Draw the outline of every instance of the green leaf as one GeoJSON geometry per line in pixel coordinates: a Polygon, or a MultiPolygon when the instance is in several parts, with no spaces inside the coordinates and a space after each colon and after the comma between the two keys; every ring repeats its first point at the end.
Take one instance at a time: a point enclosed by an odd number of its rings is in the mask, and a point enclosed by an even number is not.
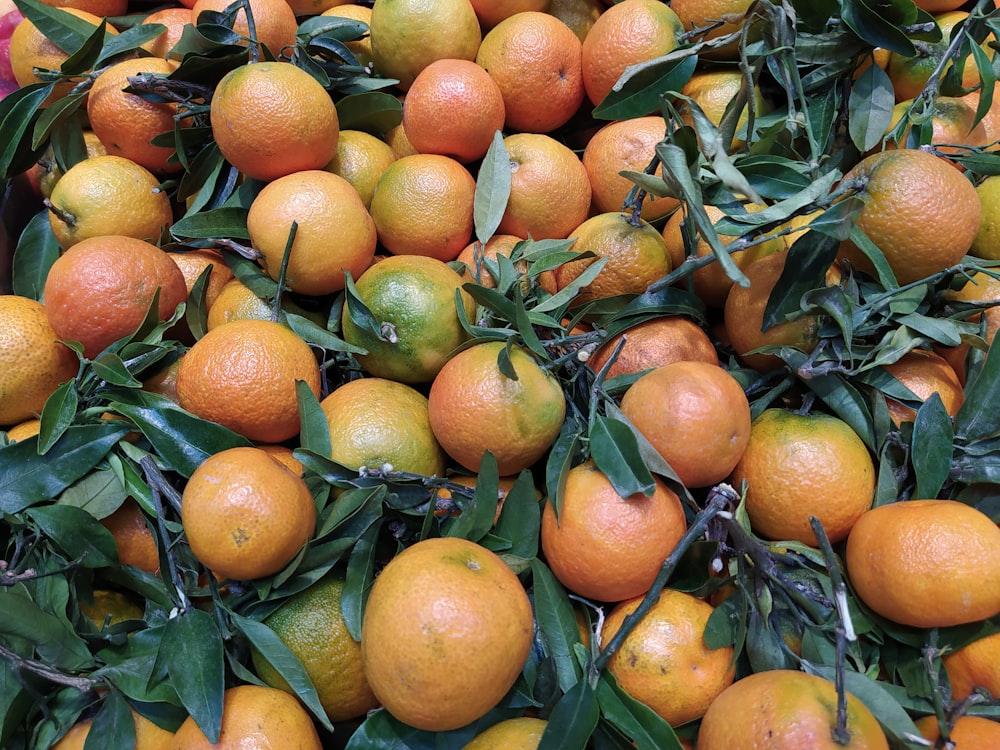
{"type": "Polygon", "coordinates": [[[552,506],[557,518],[561,509],[562,498],[568,472],[578,461],[581,450],[585,425],[571,416],[564,420],[559,435],[549,451],[545,467],[545,493],[547,500],[552,506]]]}
{"type": "Polygon", "coordinates": [[[596,692],[586,680],[580,680],[568,690],[556,704],[549,716],[548,722],[538,745],[538,750],[584,750],[599,721],[600,713],[596,692]]]}
{"type": "Polygon", "coordinates": [[[198,212],[184,217],[172,224],[170,228],[171,236],[178,240],[191,239],[208,239],[223,238],[250,240],[247,224],[248,209],[237,207],[223,207],[198,212]]]}
{"type": "Polygon", "coordinates": [[[37,300],[41,300],[46,278],[52,264],[59,256],[61,250],[49,223],[47,210],[42,210],[35,214],[30,220],[19,238],[14,254],[12,270],[12,285],[14,294],[37,300]]]}
{"type": "Polygon", "coordinates": [[[49,40],[64,52],[70,55],[84,45],[96,28],[93,24],[56,7],[49,6],[36,0],[15,0],[15,4],[25,17],[30,20],[44,35],[49,40]]]}
{"type": "Polygon", "coordinates": [[[374,577],[374,567],[377,539],[382,527],[383,519],[379,518],[358,539],[349,557],[341,601],[342,612],[348,631],[356,641],[360,641],[362,620],[365,606],[374,577]]]}
{"type": "Polygon", "coordinates": [[[968,441],[996,434],[1000,429],[1000,412],[993,406],[996,393],[1000,392],[1000,347],[995,341],[991,345],[981,369],[966,389],[964,401],[955,418],[955,433],[958,438],[968,441]]]}
{"type": "Polygon", "coordinates": [[[38,454],[47,454],[75,420],[79,401],[79,395],[76,388],[76,382],[71,380],[62,384],[47,398],[40,415],[41,422],[38,437],[38,454]]]}
{"type": "Polygon", "coordinates": [[[855,226],[850,230],[849,238],[868,258],[873,263],[879,280],[886,289],[894,289],[899,287],[898,282],[882,251],[864,233],[859,227],[855,226]]]}
{"type": "Polygon", "coordinates": [[[911,454],[916,480],[916,497],[925,498],[937,498],[948,476],[952,461],[954,435],[950,416],[944,406],[939,394],[936,390],[919,408],[915,417],[911,445],[911,454]]]}
{"type": "Polygon", "coordinates": [[[84,669],[93,665],[93,658],[85,643],[67,622],[42,609],[19,587],[0,587],[0,610],[5,614],[0,620],[0,635],[12,636],[33,644],[40,658],[49,665],[61,669],[76,671],[84,669]]]}
{"type": "Polygon", "coordinates": [[[120,692],[111,689],[106,695],[94,719],[82,750],[104,750],[111,747],[123,750],[134,750],[136,742],[136,725],[129,705],[120,692]]]}
{"type": "Polygon", "coordinates": [[[221,727],[225,679],[224,652],[222,636],[212,615],[195,607],[167,621],[157,658],[164,666],[171,682],[186,710],[211,743],[218,742],[221,727]]]}
{"type": "Polygon", "coordinates": [[[505,147],[502,132],[498,130],[494,135],[493,140],[479,167],[474,198],[474,216],[475,236],[484,246],[497,230],[506,208],[511,188],[511,169],[510,160],[505,147]]]}
{"type": "Polygon", "coordinates": [[[380,134],[390,130],[402,121],[402,104],[396,97],[384,92],[369,91],[345,96],[337,101],[336,106],[341,130],[363,130],[368,132],[380,134]]]}
{"type": "Polygon", "coordinates": [[[593,420],[589,433],[591,455],[599,469],[607,476],[615,490],[621,497],[626,498],[639,494],[650,496],[654,493],[656,485],[653,476],[642,459],[635,434],[629,426],[619,420],[598,415],[593,420]]]}
{"type": "Polygon", "coordinates": [[[903,57],[912,57],[916,55],[915,47],[901,26],[913,24],[917,18],[915,5],[907,0],[873,0],[869,3],[864,0],[845,0],[841,4],[842,21],[859,37],[872,46],[884,48],[903,57]]]}
{"type": "Polygon", "coordinates": [[[560,689],[567,692],[583,678],[583,672],[573,652],[575,644],[580,643],[580,635],[572,605],[565,590],[544,562],[534,558],[530,561],[534,597],[535,617],[547,656],[553,660],[560,689]]]}
{"type": "Polygon", "coordinates": [[[848,105],[849,109],[849,130],[852,141],[860,152],[866,152],[875,147],[882,139],[890,127],[895,100],[892,83],[888,75],[879,65],[871,64],[857,79],[851,89],[848,105]]]}
{"type": "Polygon", "coordinates": [[[362,354],[368,353],[364,348],[350,344],[308,318],[289,312],[284,312],[285,323],[306,342],[317,346],[329,351],[362,354]]]}
{"type": "Polygon", "coordinates": [[[540,529],[541,507],[530,471],[524,469],[519,475],[505,497],[501,513],[493,532],[497,536],[510,542],[510,546],[505,552],[530,560],[537,555],[540,529]]]}
{"type": "Polygon", "coordinates": [[[42,147],[31,149],[30,132],[39,116],[40,108],[52,89],[52,85],[32,84],[9,93],[0,102],[0,132],[4,132],[4,141],[0,147],[0,176],[8,180],[28,169],[38,159],[42,152],[42,147]]]}
{"type": "Polygon", "coordinates": [[[126,499],[127,493],[117,474],[110,469],[98,469],[89,473],[62,492],[58,499],[58,504],[76,507],[86,511],[92,518],[103,519],[115,511],[126,499]]]}
{"type": "Polygon", "coordinates": [[[602,716],[629,738],[635,742],[638,750],[683,750],[670,724],[644,704],[634,699],[619,687],[613,676],[606,669],[600,676],[597,686],[597,696],[602,716]]]}
{"type": "Polygon", "coordinates": [[[491,529],[495,518],[499,495],[498,482],[499,477],[496,459],[488,449],[481,460],[476,481],[475,491],[470,501],[457,517],[449,520],[442,527],[442,536],[457,537],[479,542],[491,529]]]}
{"type": "Polygon", "coordinates": [[[85,510],[74,506],[57,504],[29,509],[26,515],[54,542],[66,552],[70,559],[80,559],[83,567],[92,568],[112,566],[119,562],[115,540],[110,531],[85,510]]]}
{"type": "Polygon", "coordinates": [[[661,57],[628,67],[610,91],[591,113],[595,118],[605,120],[623,120],[646,115],[658,109],[662,95],[670,91],[678,91],[686,84],[693,74],[699,58],[686,50],[681,57],[676,54],[661,57]]]}
{"type": "Polygon", "coordinates": [[[803,295],[810,290],[824,285],[824,276],[836,257],[839,243],[831,237],[815,232],[809,232],[799,238],[787,252],[786,261],[765,306],[762,324],[764,330],[801,313],[801,300],[803,295]]]}

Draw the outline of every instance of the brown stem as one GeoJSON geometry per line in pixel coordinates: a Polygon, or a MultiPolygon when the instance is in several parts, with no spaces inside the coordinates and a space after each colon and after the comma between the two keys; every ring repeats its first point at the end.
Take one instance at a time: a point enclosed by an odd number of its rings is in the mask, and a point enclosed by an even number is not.
{"type": "Polygon", "coordinates": [[[74,227],[76,224],[76,217],[72,214],[57,206],[51,202],[49,198],[45,198],[42,204],[62,222],[70,227],[74,227]]]}
{"type": "Polygon", "coordinates": [[[81,692],[86,692],[101,684],[101,680],[90,677],[77,676],[66,674],[39,661],[23,657],[15,652],[0,644],[0,657],[9,663],[14,669],[27,671],[53,683],[74,688],[81,692]]]}

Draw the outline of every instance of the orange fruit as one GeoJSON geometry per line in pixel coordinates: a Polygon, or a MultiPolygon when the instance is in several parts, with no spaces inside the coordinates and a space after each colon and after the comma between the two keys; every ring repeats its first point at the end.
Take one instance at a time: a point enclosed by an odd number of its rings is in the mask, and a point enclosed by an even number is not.
{"type": "MultiPolygon", "coordinates": [[[[962,98],[939,96],[934,99],[931,115],[932,133],[930,140],[936,151],[945,154],[967,154],[970,147],[983,147],[989,142],[984,124],[976,121],[976,111],[968,101],[962,98]]],[[[895,105],[889,130],[893,129],[906,114],[913,100],[905,100],[895,105]]],[[[898,139],[898,143],[906,144],[913,125],[908,123],[898,139]]],[[[890,148],[897,148],[897,140],[890,140],[885,144],[890,148]]]]}
{"type": "MultiPolygon", "coordinates": [[[[914,149],[900,149],[877,153],[865,158],[845,175],[844,181],[858,180],[862,182],[861,195],[865,203],[856,225],[881,249],[900,284],[907,284],[932,275],[959,262],[971,246],[979,226],[981,213],[979,199],[971,182],[948,162],[925,151],[914,149]]],[[[859,268],[870,272],[872,264],[849,240],[841,244],[841,253],[859,268]]]]}
{"type": "Polygon", "coordinates": [[[623,0],[604,11],[582,43],[582,65],[584,86],[590,102],[597,105],[604,99],[628,67],[665,55],[678,47],[678,35],[683,31],[681,21],[671,7],[658,0],[623,0]]]}
{"type": "MultiPolygon", "coordinates": [[[[38,181],[38,190],[43,199],[50,198],[54,186],[62,176],[63,172],[50,146],[40,158],[34,170],[38,181]]],[[[83,133],[86,158],[107,155],[107,149],[92,130],[86,129],[83,133]]]]}
{"type": "Polygon", "coordinates": [[[349,0],[288,0],[288,3],[297,17],[323,15],[327,10],[345,3],[349,0]]]}
{"type": "Polygon", "coordinates": [[[672,268],[668,250],[660,232],[646,221],[634,218],[631,212],[607,212],[592,216],[569,234],[576,239],[570,249],[576,253],[593,253],[595,257],[567,262],[554,269],[557,288],[563,289],[575,280],[594,262],[602,258],[607,261],[594,280],[577,294],[575,302],[582,303],[623,294],[642,294],[650,284],[667,275],[672,268]]]}
{"type": "MultiPolygon", "coordinates": [[[[953,29],[960,21],[964,21],[968,16],[967,12],[954,10],[960,3],[955,4],[955,0],[930,0],[928,4],[950,5],[953,7],[930,11],[935,14],[935,20],[942,34],[941,40],[937,42],[922,42],[915,45],[916,52],[915,56],[907,57],[895,52],[890,54],[886,69],[892,84],[897,102],[914,99],[919,97],[931,78],[935,74],[950,44],[953,29]]],[[[960,84],[965,88],[971,88],[980,83],[980,76],[970,53],[965,59],[960,84]]],[[[955,62],[950,60],[944,67],[944,73],[949,73],[955,62]]],[[[984,39],[983,48],[987,55],[991,57],[991,50],[984,39]]]]}
{"type": "MultiPolygon", "coordinates": [[[[461,274],[463,278],[488,288],[495,288],[497,281],[493,273],[494,266],[490,265],[497,263],[496,258],[500,255],[509,257],[514,248],[522,239],[514,235],[498,234],[491,237],[484,245],[477,240],[473,241],[460,252],[456,259],[465,266],[461,274]]],[[[515,266],[519,273],[526,271],[524,262],[518,262],[515,266]]]]}
{"type": "MultiPolygon", "coordinates": [[[[931,351],[916,349],[909,352],[893,363],[884,366],[885,370],[914,394],[916,401],[923,402],[936,392],[940,397],[947,413],[954,418],[964,401],[964,392],[957,375],[954,370],[943,357],[931,351]]],[[[886,402],[890,417],[897,426],[906,421],[913,421],[917,411],[893,398],[887,398],[886,402]]]]}
{"type": "Polygon", "coordinates": [[[374,256],[377,240],[375,224],[356,189],[345,179],[325,170],[303,170],[277,178],[264,187],[252,201],[247,218],[247,227],[253,247],[261,253],[263,266],[272,279],[278,280],[293,224],[297,227],[288,258],[284,281],[292,291],[307,295],[325,295],[341,291],[345,285],[345,270],[357,278],[368,268],[374,256]]]}
{"type": "MultiPolygon", "coordinates": [[[[104,628],[106,623],[109,627],[128,620],[142,619],[144,615],[143,609],[136,600],[118,591],[102,589],[97,589],[92,592],[92,603],[79,602],[80,611],[88,617],[99,629],[104,628]]],[[[159,736],[167,742],[173,733],[163,730],[163,734],[159,736]]],[[[138,735],[139,729],[137,725],[136,730],[138,735]]],[[[158,730],[158,726],[152,725],[158,730]]]]}
{"type": "MultiPolygon", "coordinates": [[[[285,0],[249,0],[249,7],[253,17],[255,29],[255,40],[266,46],[276,58],[287,51],[296,44],[297,20],[290,4],[285,0]]],[[[230,4],[229,0],[197,0],[191,7],[193,17],[197,20],[202,12],[207,11],[221,12],[230,4]]],[[[233,31],[248,40],[250,32],[245,9],[240,9],[232,26],[233,31]]],[[[215,97],[219,93],[217,87],[215,97]]]]}
{"type": "MultiPolygon", "coordinates": [[[[299,660],[316,689],[322,706],[331,721],[337,722],[358,718],[379,705],[369,686],[363,670],[360,644],[350,635],[342,610],[343,578],[326,577],[293,595],[263,620],[264,624],[272,630],[299,660]]],[[[265,683],[294,695],[293,689],[259,651],[253,649],[252,658],[257,673],[265,683]]]]}
{"type": "MultiPolygon", "coordinates": [[[[655,154],[655,146],[665,138],[666,122],[661,116],[648,116],[613,122],[601,127],[588,141],[582,156],[582,162],[587,171],[592,189],[592,204],[594,212],[608,212],[626,210],[625,200],[632,189],[636,187],[635,183],[619,173],[624,170],[644,172],[655,154]]],[[[647,194],[641,209],[641,218],[653,222],[673,212],[680,205],[676,198],[668,196],[659,198],[647,194]]],[[[662,166],[657,166],[656,175],[662,175],[662,166]]]]}
{"type": "Polygon", "coordinates": [[[867,446],[846,422],[826,414],[801,414],[781,408],[767,408],[752,421],[749,441],[743,454],[733,471],[730,482],[737,488],[744,480],[748,484],[745,505],[752,529],[760,535],[773,540],[794,540],[816,547],[818,542],[810,523],[810,516],[816,516],[832,544],[844,539],[857,519],[872,506],[875,487],[875,467],[867,446]]]}
{"type": "Polygon", "coordinates": [[[159,244],[172,221],[172,209],[169,196],[158,180],[149,170],[130,159],[109,154],[85,159],[70,167],[54,186],[48,202],[50,227],[63,250],[85,239],[109,235],[122,235],[159,244]]]}
{"type": "Polygon", "coordinates": [[[7,439],[11,443],[18,442],[39,434],[41,424],[40,419],[35,418],[31,418],[18,423],[5,430],[7,439]]]}
{"type": "Polygon", "coordinates": [[[591,198],[590,180],[580,158],[564,144],[545,134],[515,133],[504,138],[504,144],[511,165],[511,184],[509,198],[497,232],[536,240],[565,238],[586,219],[590,212],[591,198]]]}
{"type": "Polygon", "coordinates": [[[319,366],[308,344],[283,325],[267,320],[235,320],[211,330],[191,347],[181,360],[177,374],[177,391],[181,407],[200,417],[221,424],[251,440],[269,443],[279,443],[298,434],[300,427],[295,381],[302,380],[318,398],[320,381],[319,366]]]}
{"type": "MultiPolygon", "coordinates": [[[[997,99],[991,104],[981,122],[986,134],[987,151],[997,151],[1000,138],[1000,99],[997,99]]],[[[974,91],[962,97],[962,98],[974,111],[978,111],[979,101],[979,91],[974,91]]]]}
{"type": "Polygon", "coordinates": [[[981,218],[977,233],[969,250],[970,255],[989,260],[1000,260],[1000,210],[997,205],[1000,194],[1000,175],[985,178],[976,188],[981,208],[981,218]]]}
{"type": "Polygon", "coordinates": [[[545,558],[558,580],[575,594],[600,601],[616,602],[644,595],[654,582],[663,564],[688,527],[680,499],[661,479],[655,478],[655,490],[648,496],[640,493],[627,497],[620,496],[604,473],[590,459],[567,471],[562,503],[557,515],[550,501],[543,510],[540,541],[545,558]]]}
{"type": "MultiPolygon", "coordinates": [[[[320,15],[330,17],[337,17],[364,22],[370,29],[372,9],[366,5],[348,3],[335,5],[324,10],[320,15]]],[[[346,47],[352,52],[360,65],[365,66],[371,65],[373,58],[370,34],[366,32],[361,39],[345,42],[346,47]]]]}
{"type": "Polygon", "coordinates": [[[402,157],[419,153],[413,146],[405,132],[402,122],[400,122],[388,130],[384,137],[385,141],[389,145],[397,159],[402,157]]]}
{"type": "Polygon", "coordinates": [[[128,6],[127,0],[43,0],[47,5],[65,10],[73,8],[91,13],[99,17],[124,16],[128,6]]]}
{"type": "MultiPolygon", "coordinates": [[[[738,32],[746,22],[741,18],[752,4],[751,0],[671,0],[671,7],[679,18],[682,31],[689,32],[697,28],[713,26],[711,30],[695,39],[707,41],[738,32]],[[722,24],[715,25],[718,21],[726,19],[722,24]],[[729,20],[725,17],[734,17],[738,20],[729,20]]],[[[737,42],[720,47],[711,47],[701,51],[700,56],[709,59],[735,60],[738,56],[739,46],[737,42]]]]}
{"type": "MultiPolygon", "coordinates": [[[[712,605],[692,595],[668,588],[662,591],[656,603],[628,634],[608,664],[609,671],[624,691],[647,706],[674,727],[702,717],[710,705],[734,680],[733,648],[729,647],[712,649],[705,645],[704,637],[707,621],[715,609],[712,605]]],[[[642,600],[642,595],[620,602],[605,619],[601,645],[604,649],[620,629],[626,616],[634,612],[642,600]]]]}
{"type": "Polygon", "coordinates": [[[537,12],[546,12],[549,5],[549,0],[471,0],[482,28],[488,30],[507,18],[518,13],[530,11],[537,12]]]}
{"type": "Polygon", "coordinates": [[[957,0],[914,0],[917,7],[930,13],[939,13],[953,10],[962,6],[964,3],[957,0]]]}
{"type": "Polygon", "coordinates": [[[1000,696],[1000,633],[994,633],[977,639],[958,649],[944,654],[942,662],[949,679],[953,701],[962,701],[978,688],[987,690],[992,696],[1000,696]]]}
{"type": "Polygon", "coordinates": [[[719,361],[715,346],[705,330],[689,318],[678,315],[671,315],[651,319],[633,326],[610,338],[588,357],[587,364],[594,372],[598,372],[610,358],[620,341],[624,341],[615,361],[609,367],[605,377],[609,379],[623,375],[633,375],[677,361],[701,361],[718,366],[719,361]]]}
{"type": "Polygon", "coordinates": [[[167,28],[160,35],[142,45],[142,48],[149,52],[152,56],[168,59],[179,58],[179,55],[172,53],[173,48],[180,39],[186,26],[195,23],[195,18],[190,8],[186,7],[170,7],[157,10],[146,16],[142,21],[143,25],[162,24],[167,28]]]}
{"type": "Polygon", "coordinates": [[[287,565],[313,534],[316,521],[316,507],[305,481],[260,448],[237,447],[223,450],[210,456],[197,467],[184,487],[181,505],[181,519],[185,535],[195,557],[218,577],[245,581],[275,574],[287,565]]]}
{"type": "Polygon", "coordinates": [[[142,390],[159,395],[169,399],[175,403],[180,402],[176,392],[176,373],[179,366],[179,357],[143,379],[142,390]]]}
{"type": "Polygon", "coordinates": [[[535,133],[548,133],[566,124],[578,110],[584,99],[584,89],[582,73],[582,45],[575,33],[555,16],[533,9],[508,16],[484,35],[475,61],[486,70],[500,88],[505,106],[505,123],[508,130],[535,133]]]}
{"type": "Polygon", "coordinates": [[[339,136],[336,154],[330,162],[325,166],[326,170],[347,180],[357,191],[366,209],[370,208],[371,201],[378,181],[384,171],[397,158],[392,148],[384,141],[367,132],[356,130],[342,130],[339,136]]]}
{"type": "Polygon", "coordinates": [[[421,70],[435,60],[444,59],[475,60],[482,38],[482,32],[473,6],[469,0],[387,0],[373,5],[370,26],[371,47],[375,70],[383,78],[397,79],[399,89],[407,90],[421,70]]]}
{"type": "Polygon", "coordinates": [[[321,169],[335,156],[339,134],[339,123],[336,109],[329,93],[314,77],[301,68],[287,62],[259,62],[236,67],[218,82],[211,101],[210,119],[214,139],[226,160],[248,177],[268,181],[302,170],[321,169]]]}
{"type": "Polygon", "coordinates": [[[154,245],[132,237],[109,235],[89,238],[75,244],[63,253],[51,266],[44,287],[47,316],[57,336],[62,339],[81,342],[85,357],[92,358],[116,341],[135,332],[144,320],[155,293],[159,290],[158,313],[159,320],[167,320],[187,297],[187,289],[182,272],[167,253],[154,245]]]}
{"type": "Polygon", "coordinates": [[[978,621],[996,615],[1000,610],[1000,527],[981,511],[957,501],[932,499],[900,501],[870,509],[859,518],[848,537],[845,560],[850,581],[859,598],[876,613],[896,623],[921,628],[945,627],[978,621]]]}
{"type": "Polygon", "coordinates": [[[304,466],[294,455],[294,449],[286,445],[278,444],[258,444],[257,447],[263,450],[298,476],[302,476],[304,472],[304,466]]]}
{"type": "Polygon", "coordinates": [[[250,319],[263,320],[271,320],[272,306],[270,302],[259,297],[238,279],[234,278],[224,285],[208,310],[207,317],[207,329],[212,330],[223,324],[238,320],[250,319]]]}
{"type": "Polygon", "coordinates": [[[602,0],[550,0],[546,11],[561,20],[575,33],[582,43],[598,18],[606,7],[602,0]]]}
{"type": "Polygon", "coordinates": [[[475,190],[475,180],[466,168],[454,158],[437,154],[417,154],[400,158],[386,168],[376,186],[369,210],[377,228],[379,242],[390,252],[397,255],[424,255],[443,261],[452,261],[471,239],[473,228],[473,206],[475,190]]]}
{"type": "Polygon", "coordinates": [[[749,439],[751,424],[749,402],[738,381],[723,368],[709,363],[695,361],[672,363],[655,369],[642,376],[631,385],[622,397],[621,408],[624,415],[672,467],[683,484],[689,487],[705,487],[721,481],[729,475],[743,454],[749,439]]]}
{"type": "MultiPolygon", "coordinates": [[[[967,282],[959,289],[946,292],[946,298],[958,302],[985,303],[1000,303],[1000,279],[985,271],[975,271],[970,274],[967,282]]],[[[954,369],[960,385],[964,388],[966,381],[966,359],[970,346],[967,342],[964,342],[955,347],[934,346],[933,351],[943,357],[954,369]]],[[[973,312],[966,320],[977,322],[984,321],[983,338],[987,345],[991,344],[1000,326],[1000,305],[995,304],[979,312],[973,312]]]]}
{"type": "Polygon", "coordinates": [[[547,721],[536,717],[518,717],[500,721],[475,736],[462,750],[536,750],[547,725],[547,721]]]}
{"type": "Polygon", "coordinates": [[[5,323],[0,330],[0,425],[13,426],[40,413],[47,399],[58,386],[76,376],[79,364],[76,354],[61,342],[46,313],[46,309],[40,302],[26,297],[8,294],[0,296],[0,318],[5,323]]]}
{"type": "Polygon", "coordinates": [[[159,573],[159,557],[156,540],[151,530],[141,506],[133,498],[127,498],[115,511],[101,520],[102,525],[109,530],[114,538],[120,564],[134,566],[149,573],[159,573]]]}
{"type": "Polygon", "coordinates": [[[764,314],[769,299],[784,269],[788,254],[783,252],[763,257],[749,264],[744,270],[750,286],[733,285],[726,299],[724,310],[725,331],[730,344],[745,365],[763,373],[784,367],[784,362],[776,354],[760,353],[750,353],[764,346],[789,346],[806,353],[812,352],[818,344],[820,320],[819,315],[814,313],[801,314],[777,323],[764,330],[764,314]]]}
{"type": "MultiPolygon", "coordinates": [[[[947,745],[955,750],[974,750],[978,748],[990,748],[1000,746],[1000,722],[979,716],[963,715],[956,720],[949,732],[948,738],[952,744],[947,745]]],[[[940,739],[940,728],[935,716],[927,716],[916,720],[915,724],[924,738],[932,741],[940,739]]]]}
{"type": "Polygon", "coordinates": [[[473,61],[457,59],[441,59],[431,63],[417,74],[405,97],[403,108],[403,125],[410,142],[418,152],[449,156],[464,164],[480,159],[484,156],[492,143],[495,134],[503,129],[505,117],[504,99],[500,89],[488,73],[473,61]]]}
{"type": "MultiPolygon", "coordinates": [[[[173,734],[130,708],[134,722],[136,739],[135,750],[169,750],[172,746],[173,734]]],[[[83,719],[71,726],[69,730],[56,744],[52,745],[52,750],[83,750],[93,722],[93,719],[83,719]]]]}
{"type": "Polygon", "coordinates": [[[389,561],[372,585],[363,616],[361,646],[364,669],[374,693],[394,718],[425,731],[445,731],[464,726],[486,714],[502,699],[520,674],[531,648],[534,626],[531,604],[516,574],[494,553],[464,538],[427,538],[408,547],[389,561]]]}
{"type": "MultiPolygon", "coordinates": [[[[701,109],[709,121],[718,127],[721,123],[728,106],[739,94],[745,83],[744,75],[738,70],[726,69],[711,69],[696,72],[682,87],[679,93],[693,100],[701,109]]],[[[737,121],[736,130],[729,151],[735,151],[744,147],[746,140],[743,132],[749,121],[749,105],[745,105],[737,121]]],[[[758,87],[754,85],[752,93],[756,118],[767,111],[767,105],[758,87]]],[[[678,99],[676,106],[684,123],[693,127],[694,120],[689,103],[678,99]]]]}
{"type": "Polygon", "coordinates": [[[343,340],[353,345],[363,347],[368,353],[356,355],[359,362],[371,375],[407,383],[429,382],[435,377],[455,349],[469,337],[458,318],[455,295],[458,291],[464,316],[471,321],[475,312],[474,300],[461,288],[463,279],[443,261],[418,255],[390,256],[376,263],[357,279],[355,286],[359,297],[372,314],[380,327],[381,337],[355,323],[351,316],[351,300],[346,301],[341,319],[343,340]]]}
{"type": "Polygon", "coordinates": [[[321,750],[322,744],[310,716],[296,698],[279,689],[248,684],[241,684],[227,689],[224,694],[221,731],[218,743],[211,744],[191,716],[179,726],[169,750],[236,750],[250,746],[281,748],[297,748],[301,750],[321,750]]]}
{"type": "Polygon", "coordinates": [[[430,426],[427,397],[408,385],[384,378],[360,378],[339,386],[320,402],[329,426],[332,460],[351,469],[371,469],[443,476],[446,468],[446,458],[430,426]]]}
{"type": "Polygon", "coordinates": [[[505,348],[504,342],[490,341],[464,349],[446,362],[432,382],[428,398],[431,429],[447,454],[469,471],[477,472],[487,449],[495,456],[500,476],[515,474],[529,467],[542,457],[558,436],[565,415],[566,403],[559,381],[537,363],[531,354],[516,346],[509,349],[509,363],[518,378],[514,381],[501,371],[497,358],[505,348]]]}
{"type": "Polygon", "coordinates": [[[167,251],[168,255],[180,269],[184,277],[189,297],[195,283],[199,277],[206,269],[210,268],[205,290],[204,302],[206,309],[210,309],[226,285],[235,278],[231,269],[225,263],[221,252],[211,249],[195,249],[193,250],[175,250],[167,251]]]}
{"type": "Polygon", "coordinates": [[[888,743],[875,717],[865,705],[851,693],[847,693],[847,714],[846,729],[849,739],[846,744],[839,743],[832,734],[837,722],[837,694],[834,684],[818,676],[793,670],[779,669],[754,673],[740,679],[721,693],[707,710],[701,722],[697,742],[698,750],[754,750],[765,747],[769,750],[796,750],[807,747],[811,750],[888,750],[888,743]]]}

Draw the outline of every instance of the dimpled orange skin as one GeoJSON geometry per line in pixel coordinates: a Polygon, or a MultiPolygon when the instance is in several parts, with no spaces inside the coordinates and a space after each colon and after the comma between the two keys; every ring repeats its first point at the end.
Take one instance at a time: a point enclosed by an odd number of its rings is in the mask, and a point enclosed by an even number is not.
{"type": "Polygon", "coordinates": [[[445,731],[463,726],[483,716],[500,701],[517,679],[529,654],[533,636],[532,606],[516,574],[494,553],[466,539],[452,538],[428,538],[409,547],[392,559],[376,578],[367,602],[362,625],[361,644],[364,669],[373,692],[394,717],[414,727],[430,731],[445,731]]]}
{"type": "MultiPolygon", "coordinates": [[[[1000,747],[1000,722],[979,716],[963,715],[956,720],[949,734],[949,739],[954,745],[947,745],[954,750],[983,750],[1000,747]]],[[[927,716],[916,720],[915,724],[920,731],[923,737],[929,740],[937,740],[940,736],[940,730],[936,717],[932,716],[927,716]]]]}
{"type": "Polygon", "coordinates": [[[986,688],[994,696],[1000,696],[1000,633],[995,633],[976,640],[957,650],[944,655],[942,662],[948,675],[952,690],[952,699],[956,701],[963,700],[971,694],[976,687],[986,688]]]}
{"type": "Polygon", "coordinates": [[[921,628],[945,627],[978,621],[1000,613],[1000,529],[987,515],[972,507],[953,500],[920,499],[896,502],[871,509],[859,518],[848,537],[845,560],[850,583],[862,601],[876,613],[896,623],[921,628]]]}

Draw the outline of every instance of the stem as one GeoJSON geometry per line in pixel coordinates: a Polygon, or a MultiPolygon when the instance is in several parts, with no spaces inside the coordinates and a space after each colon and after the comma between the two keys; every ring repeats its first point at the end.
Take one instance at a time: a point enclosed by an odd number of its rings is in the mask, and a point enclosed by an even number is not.
{"type": "Polygon", "coordinates": [[[281,308],[281,299],[282,293],[285,288],[285,280],[292,247],[297,233],[298,225],[297,221],[293,220],[291,224],[285,246],[277,280],[277,289],[271,313],[271,321],[276,322],[279,320],[281,308]]]}
{"type": "MultiPolygon", "coordinates": [[[[180,498],[172,487],[166,481],[155,464],[151,456],[145,455],[139,462],[151,491],[151,499],[155,509],[157,526],[160,540],[168,539],[161,499],[161,489],[179,515],[181,506],[180,498]]],[[[171,600],[179,610],[185,611],[191,606],[185,591],[182,577],[178,571],[173,555],[168,553],[164,555],[172,590],[171,600]]]]}
{"type": "Polygon", "coordinates": [[[6,661],[16,670],[24,670],[56,684],[74,688],[81,692],[86,692],[101,684],[101,680],[91,677],[75,676],[64,673],[38,661],[20,656],[15,652],[0,644],[0,657],[6,661]]]}

